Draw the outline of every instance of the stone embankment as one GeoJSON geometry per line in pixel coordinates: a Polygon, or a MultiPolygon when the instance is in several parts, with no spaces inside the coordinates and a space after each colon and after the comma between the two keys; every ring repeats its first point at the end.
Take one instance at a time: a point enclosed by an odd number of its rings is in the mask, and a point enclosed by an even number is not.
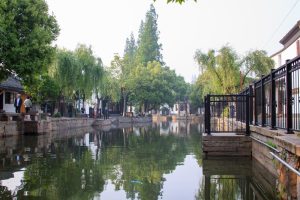
{"type": "Polygon", "coordinates": [[[5,137],[24,134],[37,134],[48,133],[54,131],[73,129],[88,127],[102,128],[105,127],[106,129],[112,127],[112,126],[116,127],[120,124],[132,124],[145,123],[152,122],[152,119],[148,117],[135,118],[127,117],[116,117],[110,118],[106,120],[102,119],[84,118],[64,118],[66,117],[56,118],[46,117],[46,119],[41,119],[37,114],[27,115],[9,113],[5,113],[0,116],[0,137],[5,137]]]}

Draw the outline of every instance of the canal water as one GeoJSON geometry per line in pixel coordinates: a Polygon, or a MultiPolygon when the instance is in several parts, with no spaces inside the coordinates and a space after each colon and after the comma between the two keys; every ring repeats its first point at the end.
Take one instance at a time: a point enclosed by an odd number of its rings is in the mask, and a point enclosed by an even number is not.
{"type": "Polygon", "coordinates": [[[165,122],[136,126],[131,126],[98,130],[93,128],[63,131],[37,136],[24,136],[2,139],[0,141],[0,199],[52,199],[56,200],[78,199],[82,200],[89,199],[114,200],[132,199],[153,200],[161,199],[168,200],[217,199],[221,200],[250,199],[276,199],[276,179],[266,171],[256,162],[246,159],[203,159],[201,145],[203,125],[181,121],[179,122],[165,122]]]}

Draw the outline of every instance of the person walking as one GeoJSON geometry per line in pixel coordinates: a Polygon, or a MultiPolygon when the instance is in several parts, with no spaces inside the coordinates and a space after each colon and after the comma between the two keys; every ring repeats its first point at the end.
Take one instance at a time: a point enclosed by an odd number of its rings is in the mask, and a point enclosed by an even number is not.
{"type": "Polygon", "coordinates": [[[27,114],[29,112],[31,107],[32,107],[32,103],[31,100],[29,96],[28,95],[25,101],[24,100],[25,110],[27,114]]]}
{"type": "Polygon", "coordinates": [[[20,109],[22,105],[22,101],[21,96],[22,95],[18,94],[16,99],[15,100],[14,105],[16,113],[20,113],[20,109]]]}

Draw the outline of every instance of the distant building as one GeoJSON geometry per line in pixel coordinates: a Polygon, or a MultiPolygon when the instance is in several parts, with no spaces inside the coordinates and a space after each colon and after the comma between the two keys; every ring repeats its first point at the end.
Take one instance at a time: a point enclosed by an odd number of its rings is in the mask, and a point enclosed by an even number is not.
{"type": "MultiPolygon", "coordinates": [[[[13,77],[10,77],[4,81],[0,83],[0,112],[4,112],[2,111],[9,112],[15,112],[14,102],[18,93],[21,94],[21,97],[24,103],[25,97],[25,95],[23,87],[18,79],[13,77]]],[[[25,112],[25,109],[23,104],[21,107],[21,112],[25,112]]]]}
{"type": "Polygon", "coordinates": [[[190,104],[187,100],[186,102],[180,101],[182,102],[178,102],[174,104],[173,108],[170,109],[170,114],[172,115],[176,115],[182,117],[189,116],[190,114],[190,104]]]}
{"type": "Polygon", "coordinates": [[[296,24],[280,41],[280,42],[283,46],[283,48],[277,52],[270,56],[274,61],[275,63],[275,68],[277,68],[285,64],[286,60],[292,59],[298,56],[300,56],[300,19],[296,24]]]}

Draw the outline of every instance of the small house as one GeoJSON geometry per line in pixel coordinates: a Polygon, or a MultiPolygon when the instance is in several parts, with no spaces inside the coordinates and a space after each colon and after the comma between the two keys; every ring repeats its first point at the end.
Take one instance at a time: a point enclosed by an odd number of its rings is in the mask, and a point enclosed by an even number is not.
{"type": "MultiPolygon", "coordinates": [[[[14,102],[17,96],[17,94],[21,94],[21,97],[24,103],[24,101],[26,96],[25,95],[23,87],[21,84],[21,82],[16,78],[11,76],[4,81],[0,83],[0,112],[15,112],[14,102]]],[[[24,112],[25,112],[25,108],[23,104],[21,107],[21,113],[24,112]]]]}

